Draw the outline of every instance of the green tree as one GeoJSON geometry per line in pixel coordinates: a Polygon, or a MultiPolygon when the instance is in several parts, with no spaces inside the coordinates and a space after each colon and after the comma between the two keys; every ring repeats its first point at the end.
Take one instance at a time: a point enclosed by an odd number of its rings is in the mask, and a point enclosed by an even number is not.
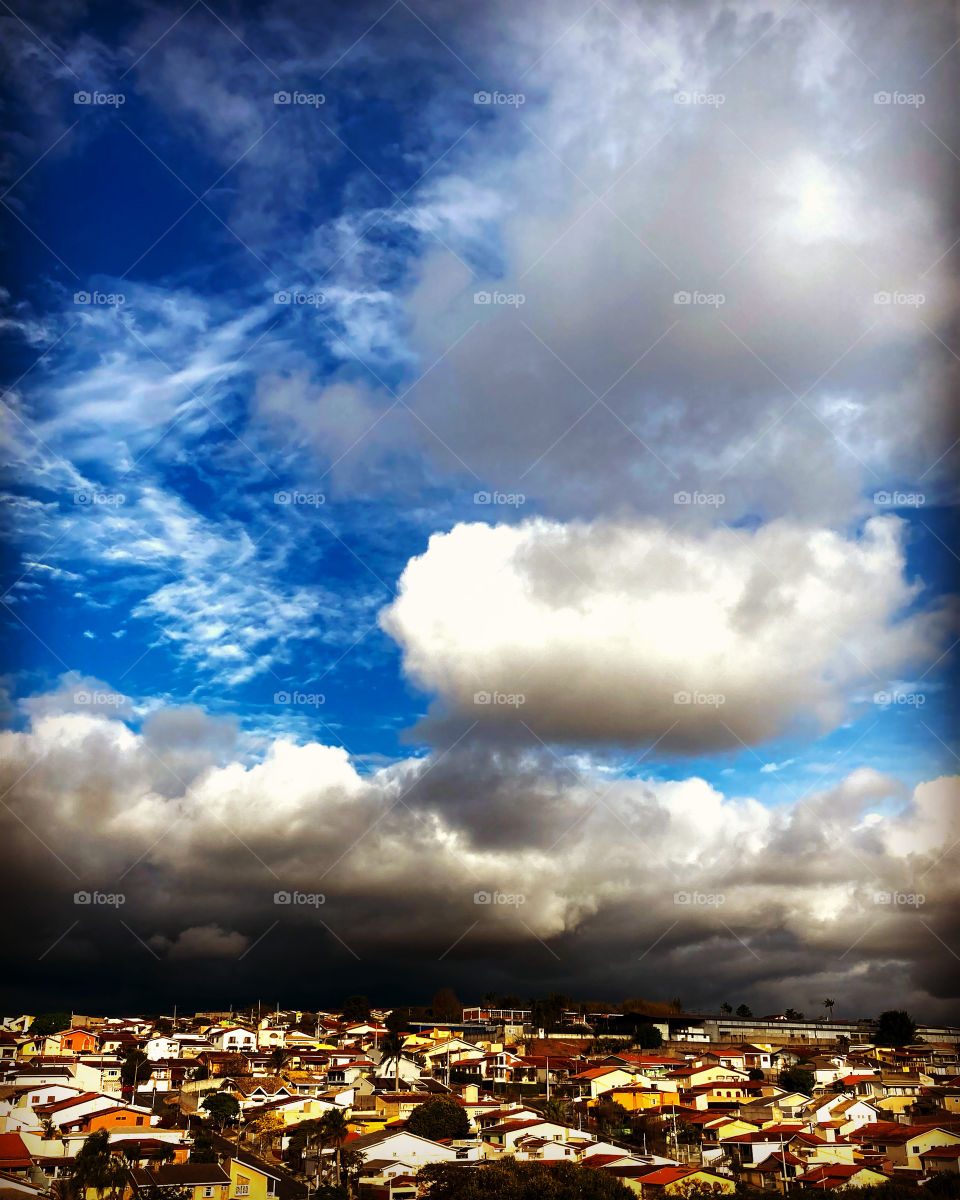
{"type": "Polygon", "coordinates": [[[875,1044],[882,1047],[901,1047],[912,1043],[916,1037],[916,1025],[908,1012],[904,1010],[889,1010],[881,1012],[874,1038],[875,1044]]]}
{"type": "Polygon", "coordinates": [[[729,1015],[733,1013],[733,1007],[727,1002],[723,1002],[720,1007],[721,1013],[725,1015],[729,1015]]]}
{"type": "Polygon", "coordinates": [[[147,1077],[147,1072],[144,1068],[149,1062],[148,1056],[139,1048],[132,1048],[126,1054],[121,1067],[121,1081],[125,1085],[134,1087],[138,1084],[143,1083],[147,1077]]]}
{"type": "Polygon", "coordinates": [[[388,1067],[393,1063],[395,1070],[395,1076],[398,1083],[399,1077],[399,1069],[404,1039],[397,1032],[389,1032],[383,1039],[381,1043],[382,1055],[379,1066],[379,1073],[386,1076],[388,1067]]]}
{"type": "Polygon", "coordinates": [[[743,1003],[741,1003],[736,1010],[736,1017],[743,1019],[749,1019],[753,1017],[753,1013],[749,1006],[743,1003]]]}
{"type": "Polygon", "coordinates": [[[778,1080],[780,1086],[789,1091],[796,1091],[809,1096],[813,1091],[815,1084],[815,1077],[813,1072],[798,1065],[786,1068],[780,1072],[778,1080]]]}
{"type": "Polygon", "coordinates": [[[785,1011],[784,1016],[789,1020],[796,1021],[800,1021],[804,1020],[804,1016],[803,1012],[796,1010],[789,1006],[785,1011]]]}
{"type": "Polygon", "coordinates": [[[236,1098],[228,1092],[218,1091],[207,1095],[202,1101],[201,1106],[222,1131],[227,1124],[233,1124],[239,1121],[240,1107],[236,1098]]]}
{"type": "Polygon", "coordinates": [[[279,1071],[283,1069],[291,1059],[292,1055],[291,1051],[287,1048],[278,1046],[271,1051],[268,1060],[270,1067],[275,1071],[279,1071]]]}
{"type": "Polygon", "coordinates": [[[760,1081],[764,1079],[764,1073],[762,1069],[755,1067],[748,1069],[748,1078],[753,1081],[760,1081]]]}
{"type": "Polygon", "coordinates": [[[468,1169],[457,1163],[432,1164],[422,1168],[416,1177],[424,1200],[545,1200],[626,1200],[633,1195],[625,1185],[605,1172],[565,1162],[545,1164],[505,1158],[468,1169]]]}
{"type": "Polygon", "coordinates": [[[663,1043],[663,1038],[659,1029],[651,1023],[643,1023],[638,1025],[632,1040],[632,1045],[641,1049],[650,1050],[659,1049],[663,1043]]]}
{"type": "Polygon", "coordinates": [[[94,1189],[100,1199],[108,1190],[113,1196],[122,1195],[126,1182],[128,1169],[122,1158],[112,1155],[109,1146],[109,1133],[105,1130],[100,1130],[88,1136],[72,1162],[68,1175],[71,1193],[83,1198],[89,1189],[94,1189]]]}
{"type": "Polygon", "coordinates": [[[835,1002],[835,1000],[831,998],[825,998],[822,1003],[824,1007],[828,1012],[830,1021],[832,1021],[835,1002]]]}
{"type": "Polygon", "coordinates": [[[219,1154],[211,1137],[205,1130],[199,1130],[194,1138],[189,1155],[190,1162],[205,1164],[219,1162],[219,1154]]]}
{"type": "Polygon", "coordinates": [[[409,1132],[434,1141],[469,1137],[470,1123],[464,1108],[450,1097],[434,1097],[415,1107],[407,1121],[406,1128],[409,1132]]]}
{"type": "Polygon", "coordinates": [[[71,1014],[64,1012],[48,1012],[35,1017],[31,1023],[28,1032],[35,1036],[47,1036],[70,1028],[71,1022],[71,1014]]]}
{"type": "Polygon", "coordinates": [[[398,1033],[409,1032],[410,1026],[410,1013],[408,1008],[394,1008],[388,1015],[385,1021],[386,1028],[392,1033],[398,1033]]]}
{"type": "Polygon", "coordinates": [[[343,1144],[349,1135],[349,1129],[346,1116],[340,1109],[332,1109],[319,1119],[324,1141],[333,1144],[335,1157],[335,1183],[338,1188],[341,1184],[341,1157],[343,1144]]]}
{"type": "Polygon", "coordinates": [[[344,1001],[341,1012],[342,1019],[348,1023],[364,1022],[370,1019],[370,1005],[367,997],[360,995],[354,995],[349,997],[344,1001]]]}
{"type": "Polygon", "coordinates": [[[463,1007],[455,992],[449,987],[442,987],[435,993],[430,1006],[432,1017],[439,1021],[455,1021],[460,1019],[463,1007]]]}
{"type": "Polygon", "coordinates": [[[545,1119],[560,1124],[566,1124],[567,1119],[566,1108],[566,1103],[560,1098],[556,1097],[552,1097],[543,1105],[543,1115],[545,1119]]]}

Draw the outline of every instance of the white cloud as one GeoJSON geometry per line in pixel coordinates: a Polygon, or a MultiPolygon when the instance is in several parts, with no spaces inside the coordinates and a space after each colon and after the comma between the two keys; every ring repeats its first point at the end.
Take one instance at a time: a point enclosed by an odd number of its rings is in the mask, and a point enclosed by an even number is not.
{"type": "Polygon", "coordinates": [[[431,539],[426,553],[407,563],[396,599],[381,615],[382,626],[402,647],[406,673],[460,716],[506,728],[522,721],[545,739],[641,742],[662,737],[665,746],[693,749],[762,742],[804,721],[822,730],[840,723],[851,695],[865,680],[886,679],[906,661],[937,657],[936,623],[929,617],[900,615],[915,593],[903,576],[901,522],[875,517],[859,539],[778,521],[751,532],[724,528],[698,534],[682,533],[659,521],[562,524],[535,518],[514,526],[460,525],[431,539]]]}

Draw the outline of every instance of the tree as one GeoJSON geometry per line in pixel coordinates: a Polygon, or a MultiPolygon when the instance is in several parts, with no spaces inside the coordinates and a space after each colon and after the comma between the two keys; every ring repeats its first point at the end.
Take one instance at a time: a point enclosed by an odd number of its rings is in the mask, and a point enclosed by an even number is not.
{"type": "Polygon", "coordinates": [[[109,1190],[114,1196],[121,1194],[126,1184],[127,1168],[122,1158],[113,1156],[109,1146],[109,1133],[105,1130],[100,1130],[88,1136],[75,1157],[69,1171],[70,1190],[77,1196],[85,1197],[89,1189],[93,1189],[99,1199],[109,1190]]]}
{"type": "Polygon", "coordinates": [[[828,1010],[830,1020],[832,1021],[833,1017],[833,1011],[835,1003],[835,1000],[831,998],[826,998],[822,1001],[824,1008],[828,1010]]]}
{"type": "Polygon", "coordinates": [[[552,1097],[543,1105],[543,1114],[545,1119],[559,1124],[566,1124],[566,1103],[560,1098],[556,1097],[552,1097]]]}
{"type": "Polygon", "coordinates": [[[725,1015],[729,1015],[733,1013],[733,1007],[727,1002],[723,1002],[720,1007],[721,1013],[725,1015]]]}
{"type": "Polygon", "coordinates": [[[399,1078],[399,1069],[404,1039],[396,1032],[389,1032],[384,1038],[381,1044],[382,1055],[379,1066],[380,1072],[385,1075],[388,1067],[392,1062],[395,1067],[395,1076],[398,1084],[399,1078]]]}
{"type": "Polygon", "coordinates": [[[146,1079],[145,1066],[149,1061],[148,1056],[138,1048],[133,1048],[127,1052],[121,1067],[121,1079],[122,1083],[135,1089],[137,1083],[142,1082],[146,1079]]]}
{"type": "Polygon", "coordinates": [[[217,1072],[219,1075],[231,1077],[243,1076],[251,1073],[249,1061],[245,1055],[241,1053],[234,1053],[220,1063],[217,1072]]]}
{"type": "Polygon", "coordinates": [[[675,997],[670,1000],[670,1005],[674,1012],[678,1014],[683,1012],[683,1005],[681,997],[675,997]]]}
{"type": "Polygon", "coordinates": [[[493,1162],[487,1162],[468,1169],[454,1162],[431,1164],[421,1169],[417,1176],[421,1196],[426,1200],[520,1200],[626,1200],[633,1195],[625,1185],[605,1172],[565,1162],[539,1163],[506,1158],[493,1162]]]}
{"type": "Polygon", "coordinates": [[[212,1139],[207,1131],[201,1130],[195,1135],[188,1159],[192,1162],[204,1164],[219,1162],[219,1155],[212,1139]]]}
{"type": "Polygon", "coordinates": [[[663,1038],[659,1029],[653,1023],[645,1022],[637,1025],[632,1041],[632,1045],[641,1049],[650,1050],[659,1049],[663,1043],[663,1038]]]}
{"type": "Polygon", "coordinates": [[[206,1096],[202,1102],[201,1106],[222,1131],[227,1124],[232,1124],[239,1121],[240,1107],[236,1098],[227,1092],[217,1091],[206,1096]]]}
{"type": "Polygon", "coordinates": [[[71,1027],[71,1014],[64,1012],[48,1012],[35,1017],[31,1023],[29,1029],[29,1034],[40,1037],[63,1031],[71,1027]]]}
{"type": "Polygon", "coordinates": [[[755,1067],[748,1069],[748,1079],[755,1081],[760,1081],[764,1079],[764,1073],[762,1069],[755,1067]]]}
{"type": "Polygon", "coordinates": [[[370,1014],[370,1005],[367,997],[360,995],[354,995],[349,997],[344,1001],[341,1012],[342,1019],[348,1023],[357,1023],[369,1020],[370,1014]]]}
{"type": "Polygon", "coordinates": [[[415,1107],[412,1111],[406,1125],[406,1131],[434,1141],[469,1137],[470,1123],[465,1110],[455,1101],[447,1097],[435,1097],[415,1107]]]}
{"type": "Polygon", "coordinates": [[[389,1032],[394,1033],[409,1032],[410,1020],[410,1014],[409,1009],[403,1008],[395,1008],[389,1013],[385,1021],[385,1025],[389,1032]]]}
{"type": "Polygon", "coordinates": [[[270,1067],[276,1071],[282,1070],[287,1064],[292,1056],[292,1052],[286,1048],[278,1046],[270,1054],[268,1060],[270,1067]]]}
{"type": "Polygon", "coordinates": [[[332,1109],[320,1119],[320,1124],[324,1141],[333,1144],[335,1156],[335,1182],[338,1188],[341,1184],[341,1154],[343,1144],[349,1135],[349,1130],[347,1119],[342,1111],[338,1109],[332,1109]]]}
{"type": "Polygon", "coordinates": [[[462,1004],[451,987],[442,987],[435,993],[430,1006],[432,1016],[439,1021],[450,1021],[459,1020],[462,1013],[462,1004]]]}
{"type": "Polygon", "coordinates": [[[285,1130],[286,1126],[284,1120],[277,1112],[267,1111],[253,1121],[251,1127],[261,1152],[263,1151],[263,1143],[267,1140],[271,1146],[275,1138],[285,1130]]]}
{"type": "Polygon", "coordinates": [[[803,1012],[796,1010],[789,1006],[785,1011],[784,1015],[788,1020],[797,1021],[801,1021],[805,1018],[803,1012]]]}
{"type": "Polygon", "coordinates": [[[787,1067],[780,1072],[778,1082],[785,1090],[799,1092],[808,1096],[812,1094],[815,1084],[815,1077],[813,1072],[799,1066],[787,1067]]]}
{"type": "Polygon", "coordinates": [[[749,1019],[753,1017],[752,1010],[745,1004],[741,1003],[736,1010],[736,1017],[743,1019],[749,1019]]]}
{"type": "Polygon", "coordinates": [[[906,1010],[888,1010],[881,1013],[874,1037],[875,1044],[882,1047],[901,1047],[912,1043],[916,1037],[916,1025],[906,1010]]]}
{"type": "Polygon", "coordinates": [[[173,1032],[173,1022],[168,1018],[159,1018],[154,1024],[154,1036],[170,1037],[173,1032]]]}

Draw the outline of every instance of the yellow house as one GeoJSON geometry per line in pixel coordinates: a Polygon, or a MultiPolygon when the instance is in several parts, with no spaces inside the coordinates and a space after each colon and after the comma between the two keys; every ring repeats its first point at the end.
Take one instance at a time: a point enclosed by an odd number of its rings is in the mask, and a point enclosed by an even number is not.
{"type": "Polygon", "coordinates": [[[242,1151],[238,1151],[226,1163],[229,1173],[229,1200],[268,1200],[276,1196],[280,1176],[274,1172],[261,1160],[242,1151]]]}
{"type": "Polygon", "coordinates": [[[187,1162],[158,1165],[151,1168],[131,1168],[129,1174],[134,1198],[142,1192],[149,1192],[155,1187],[175,1187],[186,1192],[189,1200],[229,1200],[230,1176],[219,1163],[208,1164],[187,1162]]]}
{"type": "Polygon", "coordinates": [[[603,1099],[618,1103],[629,1112],[658,1108],[664,1105],[679,1105],[679,1093],[675,1091],[665,1091],[637,1084],[627,1084],[614,1087],[601,1095],[603,1099]]]}

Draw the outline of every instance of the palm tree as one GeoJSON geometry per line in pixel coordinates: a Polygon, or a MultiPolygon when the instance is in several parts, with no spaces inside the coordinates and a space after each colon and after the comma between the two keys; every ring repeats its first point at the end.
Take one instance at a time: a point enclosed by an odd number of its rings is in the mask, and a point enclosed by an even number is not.
{"type": "Polygon", "coordinates": [[[566,1106],[563,1100],[556,1097],[552,1097],[544,1103],[543,1114],[546,1120],[561,1124],[566,1123],[566,1106]]]}
{"type": "Polygon", "coordinates": [[[833,1012],[835,1000],[830,998],[823,999],[823,1007],[829,1010],[829,1018],[832,1022],[833,1016],[833,1012]]]}
{"type": "Polygon", "coordinates": [[[404,1039],[396,1032],[389,1032],[384,1038],[382,1044],[382,1053],[380,1061],[380,1067],[385,1072],[388,1065],[393,1062],[395,1066],[395,1080],[397,1088],[399,1081],[399,1065],[402,1053],[404,1039]]]}
{"type": "Polygon", "coordinates": [[[278,1072],[282,1070],[287,1064],[292,1056],[291,1052],[288,1048],[277,1046],[271,1053],[268,1060],[271,1067],[278,1072]]]}
{"type": "Polygon", "coordinates": [[[349,1129],[346,1117],[341,1109],[332,1109],[322,1117],[320,1123],[324,1140],[333,1143],[335,1155],[335,1183],[338,1188],[341,1182],[341,1149],[349,1134],[349,1129]]]}

